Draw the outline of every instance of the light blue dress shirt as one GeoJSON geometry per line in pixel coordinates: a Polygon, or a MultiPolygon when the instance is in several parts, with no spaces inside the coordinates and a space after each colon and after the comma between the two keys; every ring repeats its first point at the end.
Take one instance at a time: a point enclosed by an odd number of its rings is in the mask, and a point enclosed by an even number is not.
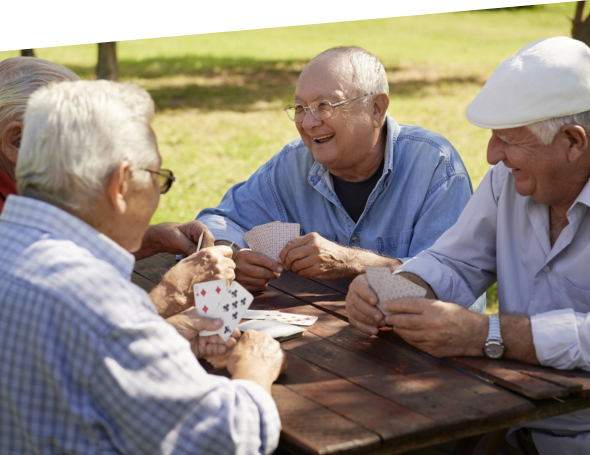
{"type": "MultiPolygon", "coordinates": [[[[474,297],[497,281],[499,309],[502,313],[530,316],[534,344],[538,360],[543,365],[561,369],[579,368],[590,371],[590,209],[590,183],[587,184],[567,212],[568,223],[552,247],[549,236],[549,208],[527,197],[520,196],[515,190],[514,179],[509,169],[501,163],[490,169],[455,225],[444,234],[433,246],[399,268],[395,273],[410,272],[419,276],[428,283],[441,300],[468,306],[474,297]]],[[[590,409],[537,422],[526,426],[559,433],[559,438],[538,431],[533,434],[540,454],[575,454],[590,453],[590,409]]]]}
{"type": "MultiPolygon", "coordinates": [[[[441,135],[417,126],[399,124],[387,115],[387,132],[384,171],[369,197],[365,208],[356,224],[349,216],[335,193],[331,177],[326,167],[318,163],[300,138],[286,145],[283,150],[262,166],[246,181],[233,186],[226,194],[218,207],[203,209],[196,218],[207,225],[217,240],[231,241],[242,248],[249,247],[241,235],[256,226],[275,221],[300,223],[302,235],[315,232],[327,239],[346,246],[360,248],[405,261],[432,245],[446,230],[454,224],[471,196],[473,190],[469,176],[459,155],[452,145],[441,135]]],[[[471,311],[485,312],[486,301],[484,293],[471,307],[471,311]]]]}
{"type": "Polygon", "coordinates": [[[135,263],[132,255],[79,219],[47,203],[19,196],[9,196],[0,219],[0,454],[42,453],[47,454],[254,454],[271,453],[277,445],[280,431],[279,417],[274,401],[260,385],[248,380],[234,380],[207,374],[191,352],[189,343],[158,315],[148,295],[129,281],[135,263]]]}

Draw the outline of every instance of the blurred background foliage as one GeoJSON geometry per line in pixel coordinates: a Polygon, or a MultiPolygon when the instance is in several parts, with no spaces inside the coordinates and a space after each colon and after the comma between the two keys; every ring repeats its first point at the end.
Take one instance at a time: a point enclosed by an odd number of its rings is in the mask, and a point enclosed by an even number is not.
{"type": "MultiPolygon", "coordinates": [[[[378,56],[386,68],[390,84],[391,105],[388,112],[400,123],[416,124],[440,133],[451,141],[462,156],[476,188],[488,169],[486,149],[489,132],[472,126],[464,117],[465,109],[498,64],[532,41],[553,36],[571,36],[571,21],[567,18],[574,15],[576,2],[544,5],[302,26],[118,42],[119,80],[133,82],[147,89],[158,106],[154,125],[165,167],[173,170],[179,178],[170,192],[163,197],[152,222],[192,220],[202,208],[218,205],[229,186],[244,180],[286,144],[297,137],[297,131],[281,109],[291,101],[299,72],[311,58],[327,48],[344,45],[360,45],[378,56]]],[[[97,44],[35,49],[35,56],[65,65],[85,79],[94,79],[97,59],[97,44]]],[[[488,292],[489,312],[497,309],[497,290],[495,286],[488,292]]],[[[0,52],[0,60],[19,55],[20,51],[0,52]]]]}

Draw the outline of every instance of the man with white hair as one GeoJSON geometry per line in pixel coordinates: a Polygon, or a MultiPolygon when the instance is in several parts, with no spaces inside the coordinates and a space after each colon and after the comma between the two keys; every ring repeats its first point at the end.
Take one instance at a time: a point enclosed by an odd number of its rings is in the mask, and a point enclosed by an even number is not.
{"type": "MultiPolygon", "coordinates": [[[[401,267],[395,272],[421,282],[433,299],[399,299],[384,303],[384,310],[393,313],[385,317],[375,308],[376,298],[363,275],[352,283],[347,298],[348,315],[352,324],[369,334],[377,334],[377,326],[388,324],[409,343],[437,357],[472,356],[502,357],[563,369],[579,368],[590,371],[590,203],[590,49],[581,42],[563,36],[539,41],[526,46],[499,66],[467,109],[467,119],[475,125],[493,130],[487,152],[488,161],[492,166],[457,222],[431,247],[401,267]],[[473,299],[497,281],[500,315],[487,316],[465,311],[473,299]]],[[[540,454],[585,454],[590,452],[590,410],[531,423],[533,443],[540,454]]],[[[523,450],[532,442],[523,434],[531,430],[519,430],[516,434],[523,450]]]]}
{"type": "MultiPolygon", "coordinates": [[[[0,387],[0,452],[5,453],[212,453],[272,453],[278,442],[281,422],[269,389],[283,367],[283,354],[278,343],[265,334],[247,331],[235,345],[226,365],[232,378],[208,375],[198,363],[188,342],[160,317],[148,295],[129,281],[134,262],[132,252],[139,249],[149,222],[167,185],[151,124],[154,108],[150,95],[136,86],[105,81],[80,81],[53,84],[40,88],[30,97],[24,119],[25,126],[15,174],[20,195],[10,195],[0,216],[0,364],[2,368],[0,387]]],[[[218,256],[231,255],[231,249],[222,246],[207,249],[221,251],[218,256]]],[[[192,330],[213,329],[204,318],[192,330]]],[[[208,343],[192,347],[207,350],[208,343]]]]}
{"type": "MultiPolygon", "coordinates": [[[[389,86],[385,69],[376,56],[359,47],[341,47],[327,50],[314,58],[302,71],[295,92],[295,102],[284,109],[297,128],[300,138],[290,143],[246,181],[231,188],[217,208],[203,210],[196,218],[208,226],[218,241],[234,242],[239,251],[236,257],[236,280],[252,290],[263,289],[286,268],[302,276],[327,279],[352,278],[363,272],[366,265],[387,266],[393,271],[405,261],[430,246],[447,229],[454,224],[471,195],[472,189],[468,173],[454,147],[441,135],[417,126],[399,124],[387,114],[389,86]],[[248,249],[242,234],[255,226],[274,221],[300,223],[302,236],[288,243],[276,261],[248,249]]],[[[485,306],[484,295],[478,305],[481,312],[485,306]]]]}

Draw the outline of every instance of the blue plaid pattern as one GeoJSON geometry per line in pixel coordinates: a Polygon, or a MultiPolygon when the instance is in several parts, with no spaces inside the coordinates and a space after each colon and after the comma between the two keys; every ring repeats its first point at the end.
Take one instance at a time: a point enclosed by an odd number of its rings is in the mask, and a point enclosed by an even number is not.
{"type": "Polygon", "coordinates": [[[208,375],[191,353],[188,342],[158,316],[148,294],[128,281],[135,263],[133,257],[118,245],[77,218],[47,203],[20,196],[9,196],[0,220],[0,454],[108,454],[112,453],[139,454],[255,454],[272,452],[278,443],[280,423],[275,403],[262,387],[253,382],[208,375]]]}

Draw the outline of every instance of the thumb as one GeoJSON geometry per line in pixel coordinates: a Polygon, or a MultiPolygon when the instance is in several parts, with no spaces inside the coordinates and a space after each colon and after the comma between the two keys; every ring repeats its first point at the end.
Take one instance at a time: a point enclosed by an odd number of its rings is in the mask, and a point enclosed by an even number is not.
{"type": "Polygon", "coordinates": [[[200,317],[198,318],[200,319],[192,321],[193,327],[198,331],[206,330],[209,331],[213,331],[218,329],[222,327],[223,323],[222,319],[216,319],[200,317]]]}

